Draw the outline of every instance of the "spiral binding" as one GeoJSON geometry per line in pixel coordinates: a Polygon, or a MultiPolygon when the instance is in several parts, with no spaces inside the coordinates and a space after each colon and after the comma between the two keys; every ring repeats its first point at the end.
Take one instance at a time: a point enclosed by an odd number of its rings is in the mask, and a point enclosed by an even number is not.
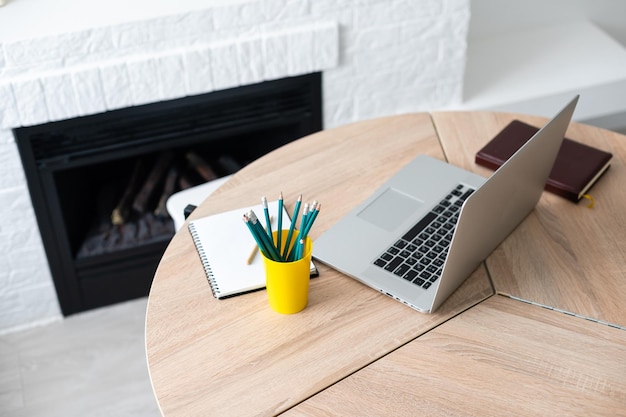
{"type": "Polygon", "coordinates": [[[219,286],[215,280],[212,271],[210,264],[207,257],[205,253],[194,225],[193,223],[189,223],[188,227],[191,235],[194,242],[206,275],[214,297],[219,298],[221,294],[219,286]]]}

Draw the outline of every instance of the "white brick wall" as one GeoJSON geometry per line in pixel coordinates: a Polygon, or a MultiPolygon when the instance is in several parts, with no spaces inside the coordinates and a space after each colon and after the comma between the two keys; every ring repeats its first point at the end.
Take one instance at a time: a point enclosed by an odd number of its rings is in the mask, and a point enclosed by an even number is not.
{"type": "Polygon", "coordinates": [[[323,71],[324,124],[327,128],[359,120],[405,112],[427,110],[458,103],[461,98],[469,14],[469,0],[247,0],[242,3],[134,22],[39,38],[0,42],[0,334],[61,318],[57,301],[11,129],[136,105],[202,93],[294,75],[323,71]]]}

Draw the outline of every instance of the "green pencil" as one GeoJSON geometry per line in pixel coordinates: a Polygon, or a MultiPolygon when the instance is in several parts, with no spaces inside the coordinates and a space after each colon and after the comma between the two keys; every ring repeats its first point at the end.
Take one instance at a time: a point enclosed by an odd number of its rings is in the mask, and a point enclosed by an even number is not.
{"type": "Polygon", "coordinates": [[[293,260],[295,255],[296,249],[301,238],[301,233],[303,228],[306,223],[308,218],[309,208],[309,204],[305,202],[302,212],[301,222],[296,239],[296,243],[294,245],[292,249],[287,257],[288,260],[293,260]]]}
{"type": "Polygon", "coordinates": [[[270,218],[269,213],[267,200],[265,196],[262,197],[262,202],[263,208],[266,224],[266,228],[267,234],[272,241],[273,241],[273,237],[270,218]]]}
{"type": "Polygon", "coordinates": [[[282,255],[284,259],[287,259],[291,240],[294,229],[299,213],[301,203],[302,199],[302,195],[299,196],[295,204],[294,213],[292,217],[290,226],[283,251],[282,255]]]}
{"type": "Polygon", "coordinates": [[[246,225],[247,226],[256,242],[259,249],[263,254],[264,256],[268,257],[268,253],[266,248],[262,241],[259,238],[253,227],[247,214],[243,214],[243,219],[246,225]]]}
{"type": "Polygon", "coordinates": [[[248,216],[253,227],[253,230],[256,234],[258,238],[264,245],[266,249],[267,257],[276,261],[281,261],[282,259],[280,255],[277,251],[272,240],[269,237],[264,229],[261,225],[254,211],[250,210],[248,213],[248,216]]]}
{"type": "Polygon", "coordinates": [[[277,241],[276,246],[280,254],[281,250],[282,230],[282,225],[283,203],[283,195],[281,191],[278,201],[278,212],[277,217],[278,215],[277,226],[277,241]]]}

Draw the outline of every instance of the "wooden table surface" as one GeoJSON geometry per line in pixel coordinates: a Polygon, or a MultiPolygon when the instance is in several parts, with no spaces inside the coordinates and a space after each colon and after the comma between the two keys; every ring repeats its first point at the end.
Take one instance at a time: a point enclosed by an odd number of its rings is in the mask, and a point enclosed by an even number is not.
{"type": "MultiPolygon", "coordinates": [[[[587,208],[586,199],[576,204],[549,193],[544,193],[536,209],[488,259],[486,263],[497,292],[510,295],[592,319],[626,328],[626,194],[626,136],[580,123],[572,123],[567,132],[567,137],[613,153],[614,158],[608,171],[590,191],[596,202],[592,209],[587,208]]],[[[486,143],[485,139],[493,136],[510,121],[511,115],[487,112],[479,113],[434,113],[433,118],[449,162],[485,176],[492,171],[474,164],[474,154],[486,143]]],[[[543,118],[516,115],[515,117],[539,127],[546,123],[543,118]]]]}
{"type": "Polygon", "coordinates": [[[358,372],[323,391],[287,412],[285,416],[480,416],[621,416],[626,415],[626,331],[527,304],[502,296],[494,296],[358,372]]]}
{"type": "MultiPolygon", "coordinates": [[[[605,387],[586,390],[591,410],[626,410],[624,366],[626,362],[625,313],[618,301],[626,299],[624,276],[624,197],[620,191],[625,179],[626,138],[603,130],[573,123],[567,136],[614,152],[616,158],[610,170],[591,191],[597,202],[593,210],[545,193],[537,208],[434,314],[421,314],[319,263],[320,276],[311,282],[309,307],[297,315],[283,316],[270,311],[264,290],[220,301],[213,298],[189,232],[184,226],[172,240],[161,261],[150,292],[146,322],[146,349],[152,386],[164,416],[248,415],[303,414],[328,415],[328,404],[343,403],[329,411],[334,415],[363,415],[359,405],[377,407],[370,415],[413,415],[419,408],[432,415],[490,415],[489,395],[515,395],[518,383],[530,383],[548,388],[562,380],[580,375],[605,387]],[[403,375],[411,386],[426,361],[412,357],[414,350],[441,354],[425,370],[424,379],[452,391],[450,397],[473,403],[467,407],[440,399],[412,408],[411,402],[386,409],[377,403],[378,390],[361,383],[373,380],[389,389],[386,394],[395,398],[395,373],[403,375]],[[584,357],[597,362],[596,367],[563,362],[565,353],[576,353],[578,341],[594,348],[584,357]],[[460,353],[458,360],[461,365],[465,351],[473,363],[457,369],[441,347],[460,353]],[[489,394],[496,382],[490,379],[491,371],[506,372],[507,384],[489,394]],[[518,350],[532,356],[537,363],[515,361],[518,350]],[[557,309],[551,310],[495,294],[510,295],[557,309]],[[549,328],[568,329],[562,339],[551,338],[549,328]],[[499,330],[519,336],[512,341],[498,338],[499,330]],[[571,373],[546,381],[546,371],[571,373]]],[[[262,195],[277,197],[282,190],[289,211],[300,192],[305,200],[318,199],[323,208],[310,235],[314,239],[414,156],[424,153],[487,176],[491,172],[472,163],[475,151],[514,117],[541,125],[545,119],[487,112],[455,113],[418,113],[366,121],[314,134],[280,148],[242,169],[193,212],[191,219],[258,203],[262,195]]],[[[525,409],[523,400],[514,411],[532,415],[538,410],[559,410],[545,394],[534,399],[539,404],[525,409]]],[[[558,391],[565,402],[578,391],[565,389],[558,391]]]]}

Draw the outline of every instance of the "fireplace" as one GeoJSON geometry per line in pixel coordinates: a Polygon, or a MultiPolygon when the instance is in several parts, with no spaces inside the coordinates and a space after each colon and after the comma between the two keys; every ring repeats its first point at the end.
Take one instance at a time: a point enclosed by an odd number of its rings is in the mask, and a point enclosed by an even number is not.
{"type": "Polygon", "coordinates": [[[314,73],[189,97],[112,111],[95,115],[15,129],[14,133],[24,168],[34,208],[62,312],[66,315],[130,299],[147,295],[156,266],[174,231],[173,222],[163,210],[163,200],[177,190],[232,173],[271,150],[322,128],[321,93],[321,73],[314,73]]]}

